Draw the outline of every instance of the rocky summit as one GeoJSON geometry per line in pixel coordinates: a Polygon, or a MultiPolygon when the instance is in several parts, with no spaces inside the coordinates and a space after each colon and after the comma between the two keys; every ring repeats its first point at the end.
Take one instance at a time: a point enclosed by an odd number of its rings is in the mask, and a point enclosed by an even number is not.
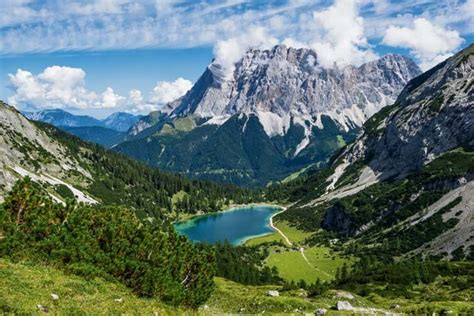
{"type": "Polygon", "coordinates": [[[250,49],[237,64],[231,77],[224,76],[222,67],[214,62],[210,64],[191,90],[182,97],[168,104],[165,112],[160,115],[153,113],[143,118],[131,129],[128,141],[116,146],[116,150],[164,169],[183,173],[195,177],[230,182],[243,185],[264,185],[271,181],[280,180],[310,165],[320,167],[342,146],[354,139],[360,127],[371,116],[385,106],[392,104],[407,82],[421,73],[419,67],[410,59],[399,55],[391,54],[357,67],[353,66],[323,68],[318,62],[317,52],[310,49],[297,49],[279,45],[269,50],[250,49]]]}

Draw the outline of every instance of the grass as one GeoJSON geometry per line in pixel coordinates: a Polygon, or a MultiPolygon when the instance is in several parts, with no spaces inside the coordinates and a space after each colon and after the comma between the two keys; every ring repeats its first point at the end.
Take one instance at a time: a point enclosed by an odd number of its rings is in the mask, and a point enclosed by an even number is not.
{"type": "Polygon", "coordinates": [[[246,245],[250,246],[257,245],[265,243],[278,242],[284,243],[285,242],[282,236],[278,233],[272,233],[267,235],[253,238],[246,241],[245,244],[246,245]]]}
{"type": "MultiPolygon", "coordinates": [[[[292,243],[299,243],[303,241],[307,238],[311,236],[312,233],[304,232],[295,228],[291,226],[285,221],[281,222],[275,223],[273,224],[284,233],[292,243]]],[[[263,243],[278,242],[285,243],[285,241],[282,237],[278,232],[274,232],[274,233],[267,235],[250,239],[244,244],[249,246],[263,244],[263,243]]]]}
{"type": "Polygon", "coordinates": [[[215,279],[217,287],[214,293],[208,302],[208,308],[201,308],[200,312],[207,310],[209,315],[213,315],[227,313],[231,313],[236,314],[240,312],[253,314],[260,313],[280,313],[282,314],[293,313],[297,310],[312,312],[316,309],[315,304],[302,297],[300,297],[298,291],[280,293],[280,297],[269,297],[266,293],[270,290],[280,290],[281,286],[246,286],[220,278],[215,279]]]}
{"type": "Polygon", "coordinates": [[[270,267],[277,266],[280,276],[286,280],[292,281],[290,280],[296,281],[303,280],[308,283],[313,283],[320,275],[316,271],[309,263],[305,261],[300,252],[296,250],[284,250],[280,252],[272,251],[268,258],[266,264],[270,267]]]}
{"type": "Polygon", "coordinates": [[[282,183],[286,183],[296,179],[303,174],[309,169],[313,167],[316,164],[311,164],[307,166],[287,176],[287,177],[280,181],[282,183]]]}
{"type": "Polygon", "coordinates": [[[4,259],[0,259],[0,313],[23,314],[40,314],[36,306],[40,304],[49,309],[50,314],[65,315],[86,315],[93,314],[98,315],[113,314],[117,315],[124,314],[150,315],[154,312],[164,315],[174,315],[183,311],[165,305],[154,299],[139,298],[127,288],[121,284],[97,278],[92,280],[86,280],[76,276],[66,274],[54,268],[24,263],[13,263],[4,259]],[[59,300],[53,301],[51,297],[53,293],[59,295],[59,300]],[[114,300],[120,298],[124,300],[120,303],[114,300]]]}
{"type": "Polygon", "coordinates": [[[356,260],[353,258],[346,258],[342,257],[336,253],[332,252],[330,248],[321,246],[316,247],[312,247],[304,250],[305,255],[312,266],[319,270],[321,275],[321,280],[326,280],[333,279],[336,274],[337,268],[341,268],[345,262],[350,266],[356,260]]]}
{"type": "MultiPolygon", "coordinates": [[[[283,247],[271,247],[269,256],[266,263],[270,267],[276,266],[279,270],[280,276],[289,281],[296,281],[303,280],[308,283],[314,283],[318,278],[324,281],[332,280],[335,277],[337,268],[343,266],[344,262],[351,263],[353,259],[349,260],[341,257],[337,254],[332,252],[330,248],[326,247],[315,247],[305,248],[304,253],[307,259],[304,258],[298,249],[305,239],[311,236],[311,233],[304,232],[289,225],[288,222],[284,221],[275,224],[289,239],[292,243],[293,247],[281,248],[283,247]]],[[[268,235],[251,239],[246,242],[246,245],[257,245],[265,243],[279,242],[288,246],[280,234],[277,232],[268,235]]]]}
{"type": "Polygon", "coordinates": [[[312,235],[312,233],[302,231],[292,226],[290,226],[288,222],[284,221],[283,222],[279,222],[275,224],[288,238],[292,243],[299,243],[304,241],[304,240],[312,235]]]}
{"type": "Polygon", "coordinates": [[[272,250],[267,260],[266,264],[271,267],[275,266],[279,269],[280,276],[289,281],[296,281],[303,280],[308,283],[314,283],[318,278],[324,281],[328,281],[334,279],[338,267],[342,267],[345,261],[349,264],[355,260],[353,259],[347,259],[340,256],[336,253],[331,253],[330,249],[326,247],[318,247],[320,246],[304,249],[304,253],[307,259],[304,258],[299,250],[293,249],[286,249],[277,251],[276,248],[272,250]]]}
{"type": "MultiPolygon", "coordinates": [[[[305,313],[313,313],[318,308],[326,308],[329,315],[345,315],[331,309],[339,299],[336,297],[336,290],[330,290],[323,294],[314,298],[307,298],[305,290],[282,291],[281,286],[274,285],[260,286],[247,286],[220,278],[215,278],[216,288],[213,294],[206,304],[200,307],[198,311],[179,309],[164,304],[154,299],[140,298],[133,294],[130,289],[118,283],[98,278],[91,280],[86,280],[77,276],[67,274],[54,268],[26,263],[13,263],[0,257],[0,314],[41,315],[36,306],[40,304],[48,308],[50,315],[151,315],[155,312],[159,315],[215,315],[243,313],[252,314],[256,313],[294,315],[305,313]],[[280,297],[271,297],[266,294],[270,290],[279,290],[280,297]],[[59,300],[53,301],[51,297],[53,293],[59,295],[59,300]],[[123,298],[122,302],[114,301],[123,298]]],[[[420,314],[420,311],[439,312],[443,309],[453,311],[453,315],[469,315],[474,311],[473,290],[469,289],[460,291],[444,285],[445,281],[441,279],[431,285],[417,285],[414,291],[417,296],[411,299],[396,297],[385,298],[371,292],[366,298],[355,295],[355,299],[350,301],[353,306],[381,308],[387,310],[391,304],[396,303],[402,307],[396,312],[420,314]]],[[[319,253],[324,257],[326,250],[320,249],[319,253]]]]}

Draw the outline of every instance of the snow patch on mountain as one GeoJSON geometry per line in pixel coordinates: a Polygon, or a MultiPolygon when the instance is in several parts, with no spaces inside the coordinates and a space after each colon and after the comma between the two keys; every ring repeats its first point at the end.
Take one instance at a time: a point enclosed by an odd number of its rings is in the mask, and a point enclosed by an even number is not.
{"type": "Polygon", "coordinates": [[[223,115],[221,116],[216,116],[212,117],[207,121],[202,125],[222,125],[232,116],[230,115],[223,115]]]}

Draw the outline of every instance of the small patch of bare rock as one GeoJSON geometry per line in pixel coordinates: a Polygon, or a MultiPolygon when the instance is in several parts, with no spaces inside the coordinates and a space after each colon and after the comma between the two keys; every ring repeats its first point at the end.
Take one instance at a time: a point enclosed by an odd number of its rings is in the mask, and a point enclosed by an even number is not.
{"type": "Polygon", "coordinates": [[[40,305],[42,304],[37,304],[37,306],[36,306],[39,311],[45,313],[49,313],[49,309],[47,307],[40,305]]]}
{"type": "Polygon", "coordinates": [[[326,314],[327,312],[327,310],[323,308],[319,308],[321,309],[317,309],[315,312],[315,316],[321,316],[326,314]]]}
{"type": "Polygon", "coordinates": [[[123,303],[123,298],[117,298],[119,299],[114,299],[115,302],[119,303],[123,303]]]}
{"type": "Polygon", "coordinates": [[[339,311],[352,311],[354,309],[352,305],[349,302],[345,301],[338,301],[336,305],[336,309],[339,311]]]}
{"type": "Polygon", "coordinates": [[[391,306],[390,304],[390,309],[399,309],[400,307],[400,305],[396,304],[392,304],[391,306]]]}
{"type": "Polygon", "coordinates": [[[269,290],[267,293],[267,295],[273,297],[277,297],[279,296],[279,292],[275,290],[269,290]]]}
{"type": "Polygon", "coordinates": [[[52,300],[59,300],[59,295],[52,293],[51,296],[52,300]]]}
{"type": "Polygon", "coordinates": [[[336,298],[343,298],[351,300],[355,299],[354,298],[353,294],[349,292],[343,291],[337,291],[335,295],[336,298]]]}

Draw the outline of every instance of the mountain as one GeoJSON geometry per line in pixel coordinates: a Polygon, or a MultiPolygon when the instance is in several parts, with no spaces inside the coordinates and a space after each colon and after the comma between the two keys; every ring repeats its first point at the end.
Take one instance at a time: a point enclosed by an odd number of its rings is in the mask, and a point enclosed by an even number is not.
{"type": "Polygon", "coordinates": [[[143,117],[140,115],[134,115],[129,113],[119,112],[114,113],[104,119],[100,120],[89,116],[79,115],[75,115],[60,109],[53,109],[51,110],[44,110],[36,112],[24,112],[23,114],[30,120],[43,122],[51,124],[79,137],[84,140],[99,144],[106,147],[110,147],[119,143],[126,139],[126,132],[139,121],[143,117]]]}
{"type": "Polygon", "coordinates": [[[185,211],[206,211],[218,209],[231,202],[244,201],[255,195],[249,191],[230,186],[189,180],[177,175],[167,174],[115,153],[107,151],[101,147],[85,142],[50,125],[40,122],[30,121],[14,108],[0,101],[0,153],[2,157],[0,161],[0,201],[13,186],[16,181],[26,176],[43,185],[52,198],[63,203],[66,197],[75,197],[80,202],[124,205],[136,210],[141,216],[160,217],[171,217],[179,212],[177,203],[182,200],[173,196],[177,194],[184,200],[193,200],[193,205],[189,206],[185,211]],[[133,194],[128,191],[132,189],[137,191],[133,194]]]}
{"type": "Polygon", "coordinates": [[[414,61],[399,55],[388,55],[359,67],[349,66],[341,68],[325,69],[318,64],[316,51],[308,49],[294,49],[279,45],[269,50],[249,50],[237,64],[231,78],[225,78],[219,65],[212,63],[195,84],[183,97],[168,104],[165,113],[156,112],[144,117],[133,127],[127,141],[115,147],[114,149],[148,164],[194,177],[229,182],[247,186],[264,185],[271,181],[279,180],[312,164],[317,167],[324,165],[334,152],[354,139],[364,121],[385,106],[393,103],[398,94],[409,80],[421,73],[414,61]]]}
{"type": "Polygon", "coordinates": [[[125,132],[121,132],[114,129],[97,126],[85,126],[83,127],[61,127],[61,129],[69,133],[78,137],[83,140],[98,144],[108,148],[118,144],[124,140],[127,134],[125,132]]]}
{"type": "Polygon", "coordinates": [[[304,181],[288,187],[287,196],[294,204],[289,211],[277,216],[277,220],[285,220],[305,231],[316,231],[320,229],[334,233],[344,240],[351,240],[352,247],[357,244],[358,254],[391,257],[412,257],[420,255],[424,257],[472,258],[474,251],[472,212],[474,208],[474,95],[474,44],[411,81],[407,84],[394,104],[383,109],[364,124],[362,135],[339,155],[327,169],[308,177],[304,181]]]}
{"type": "Polygon", "coordinates": [[[105,125],[104,126],[117,131],[124,132],[128,131],[142,116],[140,115],[134,115],[129,113],[121,112],[117,112],[100,121],[105,125]]]}
{"type": "Polygon", "coordinates": [[[36,112],[26,112],[22,113],[30,120],[39,121],[51,124],[55,126],[82,127],[85,126],[103,126],[103,123],[99,120],[89,116],[81,115],[75,115],[60,109],[53,109],[49,110],[44,110],[36,112]]]}

